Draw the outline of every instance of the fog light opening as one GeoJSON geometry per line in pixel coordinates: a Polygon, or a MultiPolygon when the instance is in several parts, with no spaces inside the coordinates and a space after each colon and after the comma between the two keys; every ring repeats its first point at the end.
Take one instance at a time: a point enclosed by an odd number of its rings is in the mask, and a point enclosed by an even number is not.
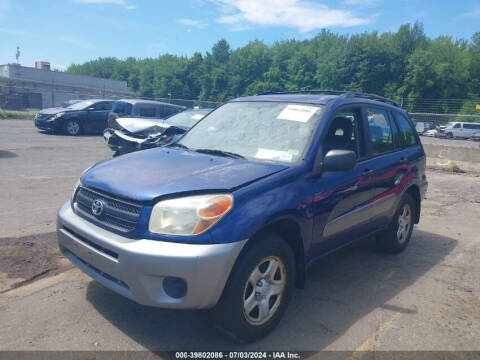
{"type": "Polygon", "coordinates": [[[185,296],[187,291],[187,286],[186,282],[183,279],[175,277],[167,277],[163,279],[163,287],[166,294],[171,297],[177,299],[181,298],[185,296]]]}

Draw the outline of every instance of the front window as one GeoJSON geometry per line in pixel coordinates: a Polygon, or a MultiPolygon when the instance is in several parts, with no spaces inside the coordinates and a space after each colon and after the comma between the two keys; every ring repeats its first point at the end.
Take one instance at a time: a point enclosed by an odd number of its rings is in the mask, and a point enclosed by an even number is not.
{"type": "Polygon", "coordinates": [[[232,102],[222,106],[207,116],[194,127],[178,142],[193,150],[217,150],[237,154],[248,159],[253,159],[287,163],[293,163],[299,160],[303,154],[322,114],[324,107],[304,104],[295,104],[272,102],[232,102]]]}

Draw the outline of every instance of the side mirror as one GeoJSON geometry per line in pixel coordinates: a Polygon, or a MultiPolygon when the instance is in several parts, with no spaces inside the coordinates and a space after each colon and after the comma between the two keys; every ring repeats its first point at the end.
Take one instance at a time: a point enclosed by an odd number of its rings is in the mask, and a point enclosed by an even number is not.
{"type": "Polygon", "coordinates": [[[355,168],[357,162],[356,155],[354,151],[346,150],[330,150],[325,156],[323,160],[322,167],[322,171],[347,171],[351,170],[355,168]]]}

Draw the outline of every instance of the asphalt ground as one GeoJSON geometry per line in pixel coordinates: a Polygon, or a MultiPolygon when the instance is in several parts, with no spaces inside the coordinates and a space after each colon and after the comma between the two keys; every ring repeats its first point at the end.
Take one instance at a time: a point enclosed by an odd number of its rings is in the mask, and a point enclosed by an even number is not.
{"type": "Polygon", "coordinates": [[[31,121],[0,120],[0,285],[0,350],[275,350],[313,351],[334,350],[354,351],[353,358],[362,358],[367,350],[480,350],[480,244],[478,220],[480,216],[480,181],[478,177],[429,171],[430,187],[422,210],[421,223],[415,227],[410,246],[401,254],[392,257],[379,252],[371,239],[347,248],[320,261],[309,270],[306,289],[296,291],[287,313],[278,328],[268,337],[256,343],[242,346],[233,343],[219,335],[211,326],[207,311],[176,311],[151,308],[136,304],[110,291],[72,267],[59,255],[55,245],[55,219],[57,210],[71,195],[74,185],[83,170],[98,161],[111,157],[111,153],[100,136],[70,137],[38,133],[31,121]]]}

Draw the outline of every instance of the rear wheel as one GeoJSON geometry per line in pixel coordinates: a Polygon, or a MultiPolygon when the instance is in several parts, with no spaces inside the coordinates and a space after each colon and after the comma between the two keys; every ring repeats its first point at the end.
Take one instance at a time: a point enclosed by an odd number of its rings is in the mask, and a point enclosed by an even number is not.
{"type": "Polygon", "coordinates": [[[76,119],[70,119],[66,121],[64,125],[64,130],[66,134],[72,136],[76,136],[81,134],[81,127],[80,122],[76,119]]]}
{"type": "Polygon", "coordinates": [[[213,311],[215,325],[223,332],[238,342],[251,342],[262,338],[274,329],[281,319],[287,307],[292,295],[295,276],[295,260],[291,249],[288,244],[276,235],[270,234],[246,250],[239,259],[233,270],[220,301],[213,311]]]}
{"type": "Polygon", "coordinates": [[[377,243],[383,250],[389,253],[398,253],[404,250],[408,244],[410,240],[414,224],[415,215],[416,208],[413,199],[410,194],[404,194],[389,229],[382,234],[377,236],[377,243]]]}

